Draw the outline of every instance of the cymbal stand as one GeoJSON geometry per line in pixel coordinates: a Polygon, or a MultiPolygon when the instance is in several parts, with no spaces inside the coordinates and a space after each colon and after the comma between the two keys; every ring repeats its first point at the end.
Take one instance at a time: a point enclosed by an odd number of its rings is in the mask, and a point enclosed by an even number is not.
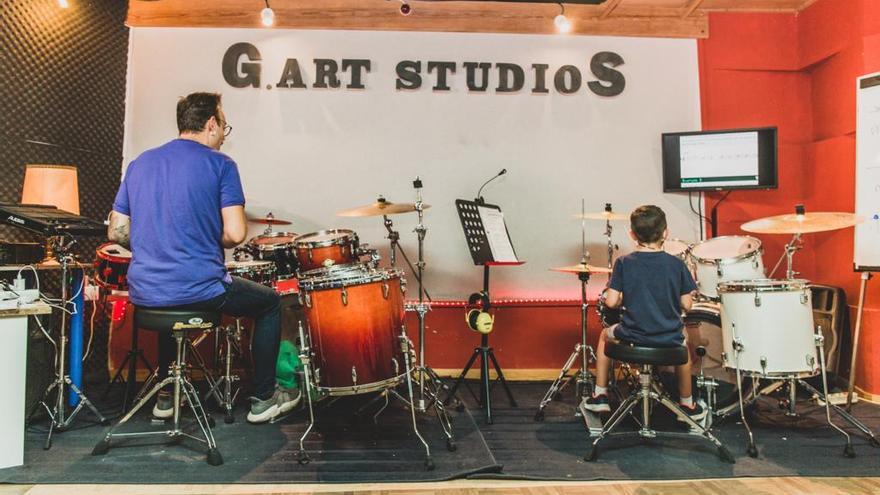
{"type": "MultiPolygon", "coordinates": [[[[606,226],[604,235],[605,235],[607,240],[608,268],[612,268],[614,252],[620,247],[613,243],[612,238],[613,228],[610,219],[606,219],[606,226]]],[[[611,203],[606,203],[605,208],[605,212],[612,213],[612,208],[611,203]]],[[[582,204],[582,217],[583,215],[583,209],[584,209],[582,204]]]]}
{"type": "Polygon", "coordinates": [[[791,241],[784,246],[784,252],[779,259],[768,277],[768,278],[772,278],[784,259],[787,264],[786,279],[792,280],[800,273],[793,270],[793,258],[796,253],[803,248],[802,234],[797,233],[792,236],[791,241]]]}
{"type": "MultiPolygon", "coordinates": [[[[270,222],[269,224],[267,224],[266,228],[263,233],[265,235],[271,234],[273,232],[272,225],[270,222]]],[[[274,220],[274,215],[270,212],[266,214],[266,219],[269,220],[274,220]]]]}
{"type": "Polygon", "coordinates": [[[44,446],[44,450],[50,449],[52,445],[52,435],[55,430],[62,431],[66,430],[85,404],[102,425],[109,425],[109,420],[105,418],[72,381],[66,370],[67,346],[68,337],[66,332],[69,289],[68,285],[69,263],[76,261],[70,250],[75,240],[69,238],[67,243],[65,236],[57,236],[55,246],[55,254],[61,266],[61,302],[62,308],[58,339],[58,346],[56,350],[56,362],[55,379],[44,392],[40,403],[49,415],[50,423],[48,434],[44,446]],[[80,399],[73,411],[68,416],[65,402],[65,384],[80,399]],[[54,389],[57,393],[54,406],[50,407],[47,403],[47,398],[54,389]]]}
{"type": "Polygon", "coordinates": [[[417,278],[419,287],[419,301],[415,308],[419,319],[419,350],[418,355],[419,361],[418,365],[419,371],[419,388],[420,392],[418,406],[419,410],[423,412],[426,410],[425,399],[425,316],[430,307],[424,301],[425,292],[423,281],[423,271],[425,266],[424,255],[424,241],[427,230],[423,222],[424,212],[421,190],[422,186],[421,180],[417,177],[413,182],[417,197],[415,207],[418,217],[418,223],[414,230],[417,234],[418,244],[417,278]]]}
{"type": "MultiPolygon", "coordinates": [[[[421,284],[421,272],[412,264],[403,247],[399,244],[400,235],[398,231],[394,230],[393,226],[393,222],[388,215],[383,215],[384,225],[388,233],[388,238],[390,242],[390,263],[392,267],[396,267],[396,256],[398,251],[402,256],[412,272],[416,277],[418,282],[421,284]]],[[[428,301],[432,300],[426,289],[423,289],[425,297],[428,301]]],[[[421,233],[421,240],[423,241],[425,233],[421,233]]],[[[420,219],[419,223],[421,224],[421,220],[422,212],[419,212],[420,219]]]]}
{"type": "Polygon", "coordinates": [[[559,375],[551,385],[539,404],[538,409],[534,417],[534,421],[542,421],[544,417],[544,409],[565,386],[572,380],[576,380],[576,396],[581,397],[586,397],[591,393],[594,382],[594,377],[588,368],[590,360],[596,361],[596,356],[593,348],[587,344],[587,315],[588,309],[587,288],[590,272],[580,272],[577,276],[581,282],[582,303],[581,308],[581,342],[577,343],[572,353],[561,370],[559,375]],[[566,380],[569,369],[573,366],[579,354],[581,358],[580,370],[566,380]]]}

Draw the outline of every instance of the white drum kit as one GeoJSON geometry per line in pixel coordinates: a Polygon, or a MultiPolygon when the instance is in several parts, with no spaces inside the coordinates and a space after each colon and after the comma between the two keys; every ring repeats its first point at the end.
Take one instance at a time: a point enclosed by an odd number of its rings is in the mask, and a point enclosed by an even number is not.
{"type": "MultiPolygon", "coordinates": [[[[797,278],[793,266],[793,255],[802,248],[801,234],[835,230],[854,226],[861,220],[853,214],[833,212],[806,213],[799,204],[795,214],[764,218],[743,224],[742,228],[745,232],[760,234],[792,234],[793,238],[771,273],[771,277],[783,260],[787,261],[786,279],[771,279],[765,274],[762,243],[755,237],[743,235],[717,237],[694,244],[672,238],[665,241],[663,250],[687,263],[696,281],[699,294],[693,307],[684,317],[687,342],[695,368],[697,386],[703,390],[709,411],[706,427],[711,427],[712,421],[738,412],[748,435],[748,454],[756,458],[757,452],[753,434],[745,416],[745,409],[760,398],[778,390],[787,392],[780,403],[790,417],[796,415],[796,394],[798,385],[825,407],[827,423],[846,437],[845,456],[854,457],[850,436],[830,420],[833,410],[867,436],[874,447],[880,444],[870,429],[847,411],[827,400],[828,393],[822,330],[814,327],[810,282],[797,278]],[[818,390],[804,380],[821,375],[822,391],[818,390]]],[[[564,385],[563,381],[577,354],[583,357],[580,373],[576,374],[579,384],[587,379],[586,362],[593,352],[586,342],[586,323],[584,317],[582,340],[540,405],[535,420],[543,419],[543,409],[564,385]]],[[[605,220],[609,251],[609,268],[616,248],[611,240],[611,222],[628,220],[628,216],[615,214],[607,204],[604,212],[576,215],[583,220],[605,220]]],[[[583,281],[592,273],[609,273],[607,268],[588,265],[589,254],[585,250],[579,272],[583,281]]],[[[619,313],[603,306],[601,297],[598,309],[604,326],[619,322],[619,313]]],[[[561,267],[553,270],[574,272],[561,267]]]]}

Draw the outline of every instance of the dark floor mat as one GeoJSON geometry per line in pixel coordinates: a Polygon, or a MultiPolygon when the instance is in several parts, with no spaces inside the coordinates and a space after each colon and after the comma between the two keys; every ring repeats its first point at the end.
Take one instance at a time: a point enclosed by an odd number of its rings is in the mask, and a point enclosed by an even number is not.
{"type": "MultiPolygon", "coordinates": [[[[493,394],[494,425],[486,425],[481,411],[470,398],[466,400],[497,462],[504,466],[502,477],[525,479],[584,480],[607,479],[690,479],[749,476],[876,476],[880,449],[870,446],[866,438],[838,416],[832,415],[833,421],[851,434],[857,457],[850,459],[843,456],[845,438],[825,423],[824,409],[804,402],[799,406],[802,416],[793,419],[785,417],[772,399],[762,400],[756,413],[748,415],[760,452],[758,459],[748,457],[746,451],[746,432],[737,418],[729,419],[716,426],[715,433],[736,458],[736,465],[722,462],[709,442],[697,437],[682,439],[659,438],[644,442],[637,438],[608,438],[601,442],[598,462],[586,462],[582,459],[589,449],[588,434],[581,419],[574,416],[575,401],[572,390],[566,390],[561,400],[549,404],[543,423],[533,419],[539,401],[550,383],[527,383],[510,383],[519,407],[512,408],[499,387],[493,394]]],[[[854,409],[856,416],[876,431],[880,431],[880,407],[860,402],[854,409]]],[[[654,425],[656,429],[685,431],[672,416],[657,411],[654,425]]],[[[500,477],[496,475],[478,474],[473,477],[500,477]]]]}
{"type": "MultiPolygon", "coordinates": [[[[250,425],[245,422],[246,407],[238,406],[235,424],[223,424],[222,414],[214,414],[217,424],[214,433],[225,463],[216,468],[205,463],[204,446],[188,439],[178,446],[163,445],[161,438],[122,440],[104,456],[91,456],[92,449],[107,429],[98,425],[85,427],[91,419],[87,413],[82,413],[73,429],[56,435],[53,447],[47,451],[43,450],[45,424],[35,425],[26,437],[25,466],[0,470],[0,482],[17,483],[272,483],[305,482],[427,481],[460,478],[474,473],[499,470],[468,412],[452,413],[458,450],[449,453],[440,425],[433,414],[418,416],[419,430],[431,448],[435,470],[426,472],[424,465],[425,449],[413,432],[410,412],[399,403],[394,403],[380,416],[378,426],[373,425],[371,413],[355,420],[352,413],[370,397],[362,396],[342,399],[317,411],[320,421],[305,445],[312,458],[308,465],[300,465],[296,459],[300,436],[306,427],[307,411],[301,410],[276,424],[250,425]]],[[[138,414],[130,430],[135,431],[159,427],[151,426],[147,414],[138,414]]]]}

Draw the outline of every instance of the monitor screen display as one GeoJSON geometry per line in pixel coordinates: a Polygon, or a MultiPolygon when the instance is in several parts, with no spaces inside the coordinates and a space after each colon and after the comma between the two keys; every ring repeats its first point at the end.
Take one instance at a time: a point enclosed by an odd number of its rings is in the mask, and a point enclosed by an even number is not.
{"type": "Polygon", "coordinates": [[[753,129],[674,133],[665,133],[662,137],[664,184],[664,192],[701,191],[740,189],[765,189],[777,187],[777,164],[776,127],[753,129]]]}

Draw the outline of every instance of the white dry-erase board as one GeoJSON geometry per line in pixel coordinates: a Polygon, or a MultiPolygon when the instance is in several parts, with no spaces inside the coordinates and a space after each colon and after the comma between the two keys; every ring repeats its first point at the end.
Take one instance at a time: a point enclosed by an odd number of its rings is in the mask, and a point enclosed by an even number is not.
{"type": "Polygon", "coordinates": [[[880,73],[874,73],[857,78],[857,118],[856,139],[857,143],[856,162],[855,213],[867,220],[855,227],[854,258],[854,268],[858,271],[880,271],[880,73]]]}

